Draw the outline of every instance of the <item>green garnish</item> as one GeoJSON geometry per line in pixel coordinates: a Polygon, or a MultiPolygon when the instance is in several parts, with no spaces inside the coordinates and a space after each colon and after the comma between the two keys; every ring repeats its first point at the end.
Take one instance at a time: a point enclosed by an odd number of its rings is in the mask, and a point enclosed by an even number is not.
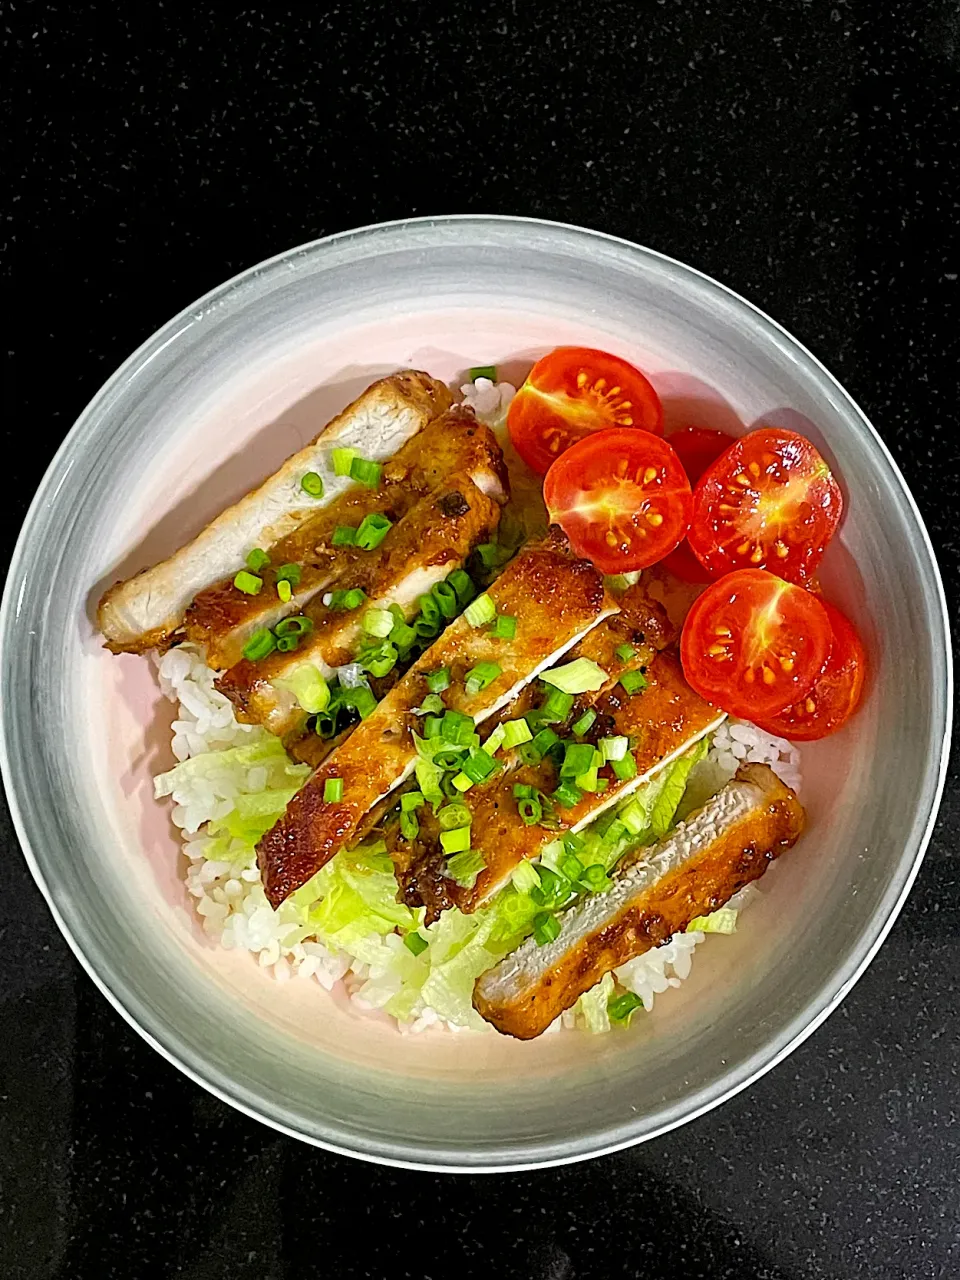
{"type": "Polygon", "coordinates": [[[276,640],[272,632],[266,628],[261,628],[254,632],[243,649],[243,658],[252,661],[259,661],[271,653],[276,647],[276,640]]]}
{"type": "Polygon", "coordinates": [[[623,662],[629,661],[636,656],[636,650],[632,645],[624,643],[618,646],[615,651],[616,656],[623,662]]]}
{"type": "Polygon", "coordinates": [[[258,595],[262,588],[263,584],[263,579],[245,570],[241,570],[236,575],[233,581],[233,586],[245,594],[252,596],[258,595]]]}
{"type": "Polygon", "coordinates": [[[342,778],[330,778],[325,781],[324,785],[323,798],[325,803],[337,803],[342,799],[344,783],[342,778]]]}
{"type": "Polygon", "coordinates": [[[469,369],[468,380],[475,383],[480,378],[486,378],[493,382],[497,381],[497,371],[495,366],[480,366],[469,369]]]}
{"type": "Polygon", "coordinates": [[[561,778],[576,777],[583,774],[593,766],[595,749],[592,745],[584,743],[571,743],[567,745],[560,771],[561,778]]]}
{"type": "Polygon", "coordinates": [[[350,448],[335,448],[332,452],[332,459],[335,475],[345,477],[351,475],[351,465],[353,460],[357,455],[357,450],[350,448]]]}
{"type": "Polygon", "coordinates": [[[349,546],[356,545],[357,537],[357,530],[354,526],[338,525],[334,530],[331,541],[333,546],[349,546]]]}
{"type": "Polygon", "coordinates": [[[277,581],[287,580],[294,587],[298,586],[302,576],[301,565],[294,563],[287,563],[280,566],[276,573],[277,581]]]}
{"type": "Polygon", "coordinates": [[[470,849],[470,827],[461,827],[453,829],[441,831],[440,836],[441,846],[445,854],[450,855],[464,852],[470,849]]]}
{"type": "Polygon", "coordinates": [[[318,473],[310,471],[304,474],[301,480],[301,486],[302,490],[312,497],[319,498],[323,496],[324,490],[324,484],[321,477],[318,473]]]}
{"type": "Polygon", "coordinates": [[[366,593],[359,587],[347,590],[337,590],[332,593],[329,604],[330,610],[352,610],[358,608],[366,599],[366,593]]]}
{"type": "Polygon", "coordinates": [[[490,596],[484,593],[472,601],[464,610],[463,616],[470,626],[476,628],[494,620],[496,616],[496,609],[493,601],[490,596]]]}
{"type": "Polygon", "coordinates": [[[365,633],[382,639],[388,637],[395,624],[395,619],[388,609],[371,608],[366,611],[363,618],[362,626],[365,633]]]}
{"type": "Polygon", "coordinates": [[[585,658],[579,658],[567,664],[542,673],[540,679],[544,682],[564,691],[569,694],[579,694],[598,691],[606,681],[606,673],[594,662],[585,658]]]}
{"type": "Polygon", "coordinates": [[[429,944],[418,931],[405,934],[404,941],[405,946],[416,956],[421,955],[424,951],[428,949],[429,944]]]}
{"type": "Polygon", "coordinates": [[[349,470],[350,477],[359,483],[371,488],[377,488],[380,484],[382,472],[382,463],[370,461],[356,456],[352,458],[349,470]]]}
{"type": "Polygon", "coordinates": [[[364,550],[370,551],[375,549],[382,543],[393,523],[383,514],[374,513],[365,516],[356,532],[356,545],[364,550]]]}
{"type": "Polygon", "coordinates": [[[637,767],[634,755],[628,751],[621,759],[617,760],[611,761],[611,766],[614,774],[619,780],[624,781],[630,780],[636,776],[637,772],[637,767]]]}
{"type": "Polygon", "coordinates": [[[277,595],[282,602],[286,603],[290,601],[292,597],[292,588],[289,580],[283,579],[279,579],[276,584],[277,595]]]}
{"type": "Polygon", "coordinates": [[[449,688],[451,683],[451,678],[449,668],[442,668],[433,672],[426,674],[425,679],[426,686],[431,693],[439,693],[449,688]]]}
{"type": "Polygon", "coordinates": [[[499,639],[504,639],[511,640],[515,638],[517,629],[517,617],[510,615],[501,614],[496,616],[490,629],[491,635],[499,639]]]}
{"type": "Polygon", "coordinates": [[[466,673],[465,684],[466,692],[473,696],[487,688],[496,678],[502,674],[502,669],[497,663],[489,662],[480,662],[466,673]]]}
{"type": "Polygon", "coordinates": [[[284,619],[276,625],[274,630],[277,637],[296,636],[302,636],[308,634],[313,628],[313,623],[310,618],[302,615],[294,615],[284,619]]]}
{"type": "Polygon", "coordinates": [[[609,1000],[607,1007],[608,1016],[613,1023],[627,1027],[634,1011],[644,1006],[641,998],[632,992],[626,992],[609,1000]]]}
{"type": "Polygon", "coordinates": [[[269,556],[261,548],[254,548],[248,554],[245,561],[249,569],[256,575],[260,570],[269,566],[271,562],[269,556]]]}
{"type": "Polygon", "coordinates": [[[582,736],[587,733],[597,719],[597,712],[591,709],[583,713],[574,723],[571,727],[571,732],[576,736],[582,736]]]}
{"type": "Polygon", "coordinates": [[[476,595],[476,588],[469,574],[460,568],[450,573],[445,581],[453,590],[461,608],[467,605],[476,595]]]}
{"type": "Polygon", "coordinates": [[[619,682],[628,694],[632,695],[643,690],[647,687],[648,683],[644,674],[640,671],[628,671],[621,676],[619,682]]]}
{"type": "Polygon", "coordinates": [[[484,859],[479,852],[472,850],[467,850],[456,854],[447,861],[447,875],[463,888],[472,888],[478,875],[486,866],[484,859]]]}
{"type": "Polygon", "coordinates": [[[579,787],[569,780],[564,780],[557,786],[550,798],[559,806],[563,808],[570,808],[578,804],[582,797],[582,793],[579,787]]]}
{"type": "Polygon", "coordinates": [[[558,937],[561,931],[561,925],[557,917],[544,912],[534,917],[533,924],[533,936],[539,946],[547,945],[558,937]]]}

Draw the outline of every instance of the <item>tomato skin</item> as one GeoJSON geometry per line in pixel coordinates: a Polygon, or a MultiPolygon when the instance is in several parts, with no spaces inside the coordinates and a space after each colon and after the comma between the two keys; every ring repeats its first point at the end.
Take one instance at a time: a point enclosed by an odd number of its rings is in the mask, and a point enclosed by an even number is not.
{"type": "Polygon", "coordinates": [[[860,638],[850,621],[834,605],[822,601],[833,630],[833,644],[830,657],[814,685],[801,699],[758,726],[766,732],[795,741],[811,741],[820,739],[839,730],[855,712],[861,700],[867,671],[866,653],[860,638]]]}
{"type": "Polygon", "coordinates": [[[544,475],[560,455],[574,443],[596,431],[614,428],[642,429],[661,436],[663,432],[663,409],[657,393],[643,374],[626,360],[600,350],[578,347],[558,347],[537,362],[509,406],[507,421],[511,439],[521,459],[537,473],[544,475]]]}
{"type": "Polygon", "coordinates": [[[696,486],[689,542],[696,556],[714,576],[739,569],[767,568],[786,580],[804,586],[814,574],[842,515],[842,494],[824,459],[808,439],[792,431],[762,427],[735,441],[702,475],[696,486]]]}
{"type": "Polygon", "coordinates": [[[680,458],[692,487],[696,485],[705,470],[734,443],[734,437],[716,429],[688,426],[672,432],[667,439],[680,458]]]}
{"type": "Polygon", "coordinates": [[[692,498],[689,483],[677,456],[667,442],[650,433],[627,427],[592,433],[572,446],[551,466],[544,483],[544,497],[551,523],[560,524],[576,553],[588,558],[606,575],[639,570],[658,561],[681,542],[688,528],[692,498]]]}
{"type": "MultiPolygon", "coordinates": [[[[715,429],[696,427],[685,427],[669,434],[668,441],[677,453],[692,486],[696,485],[701,475],[734,441],[734,437],[715,429]]],[[[686,540],[665,558],[664,567],[681,581],[693,583],[708,583],[714,580],[715,575],[708,571],[695,556],[689,545],[686,540]]]]}
{"type": "Polygon", "coordinates": [[[830,656],[833,638],[829,617],[823,605],[812,594],[763,570],[743,570],[728,574],[713,584],[694,602],[684,624],[681,640],[681,660],[687,681],[702,697],[731,714],[760,723],[799,700],[812,688],[830,656]]]}

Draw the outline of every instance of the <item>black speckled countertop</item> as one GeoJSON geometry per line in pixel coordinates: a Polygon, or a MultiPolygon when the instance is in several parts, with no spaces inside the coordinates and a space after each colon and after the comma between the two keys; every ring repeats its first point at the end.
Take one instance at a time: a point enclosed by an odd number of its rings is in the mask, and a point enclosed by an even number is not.
{"type": "MultiPolygon", "coordinates": [[[[512,212],[580,223],[641,241],[703,269],[760,304],[821,357],[867,410],[907,476],[934,537],[952,601],[957,599],[960,493],[957,362],[960,168],[960,8],[955,0],[712,0],[589,0],[572,7],[536,0],[458,6],[448,18],[419,0],[263,7],[20,3],[3,6],[4,90],[14,139],[2,261],[8,301],[5,527],[10,548],[35,485],[74,418],[111,370],[167,317],[234,272],[296,243],[358,224],[429,212],[512,212]]],[[[583,1166],[518,1176],[457,1179],[368,1167],[286,1140],[207,1096],[147,1047],[106,1004],[69,954],[29,877],[4,814],[0,868],[0,1276],[272,1280],[305,1276],[591,1280],[611,1278],[922,1278],[960,1275],[958,1004],[960,997],[959,789],[954,775],[918,882],[886,945],[843,1007],[788,1060],[729,1104],[662,1140],[583,1166]]]]}

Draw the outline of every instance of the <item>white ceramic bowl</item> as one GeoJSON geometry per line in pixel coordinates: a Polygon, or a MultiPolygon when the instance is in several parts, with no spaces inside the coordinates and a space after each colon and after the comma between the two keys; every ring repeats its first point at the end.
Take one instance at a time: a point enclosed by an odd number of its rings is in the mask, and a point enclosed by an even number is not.
{"type": "Polygon", "coordinates": [[[383,225],[309,244],[240,275],[171,321],[118,370],[83,413],[49,469],[26,521],[10,571],[0,620],[4,780],[25,854],[65,936],[102,991],[145,1037],[196,1081],[253,1116],[314,1143],[375,1160],[435,1168],[500,1169],[574,1160],[644,1140],[717,1105],[779,1061],[835,1007],[879,947],[912,882],[934,819],[947,754],[951,703],[948,627],[935,560],[915,506],[890,456],[856,405],[815,359],[764,314],[698,272],[637,246],[577,229],[523,220],[467,217],[383,225]],[[869,646],[873,672],[865,705],[846,731],[804,751],[810,832],[768,877],[735,938],[710,940],[698,951],[692,977],[625,1032],[597,1038],[570,1032],[523,1045],[491,1034],[401,1036],[309,982],[276,984],[248,956],[218,950],[200,932],[183,889],[176,833],[151,793],[151,774],[169,763],[169,717],[146,660],[105,655],[90,622],[102,586],[167,554],[292,452],[376,375],[410,364],[450,380],[477,362],[522,370],[542,351],[563,342],[607,347],[648,370],[675,422],[688,415],[729,428],[762,420],[797,427],[819,442],[844,483],[848,515],[824,565],[825,586],[858,622],[869,646]]]}

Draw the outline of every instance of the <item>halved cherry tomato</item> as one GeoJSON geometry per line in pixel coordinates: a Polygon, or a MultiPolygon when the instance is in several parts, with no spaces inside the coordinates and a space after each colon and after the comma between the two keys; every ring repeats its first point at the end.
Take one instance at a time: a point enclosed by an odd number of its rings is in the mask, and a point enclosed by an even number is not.
{"type": "Polygon", "coordinates": [[[813,686],[831,654],[832,628],[825,607],[811,594],[763,570],[742,570],[725,576],[711,586],[695,601],[685,621],[681,639],[681,660],[687,680],[701,696],[731,714],[755,721],[768,718],[801,699],[813,686]]]}
{"type": "Polygon", "coordinates": [[[826,665],[811,689],[796,702],[773,717],[769,717],[759,726],[767,732],[793,740],[808,741],[822,738],[841,728],[855,711],[861,699],[866,671],[866,656],[862,642],[849,620],[833,605],[822,602],[833,628],[833,648],[826,665]]]}
{"type": "Polygon", "coordinates": [[[737,569],[767,568],[789,581],[804,585],[816,571],[828,543],[838,525],[842,510],[841,491],[824,459],[809,440],[796,433],[774,428],[760,428],[739,439],[708,468],[696,486],[689,542],[696,556],[714,576],[737,569]]]}
{"type": "MultiPolygon", "coordinates": [[[[686,472],[691,486],[695,486],[703,473],[733,442],[733,437],[719,430],[696,427],[684,427],[674,432],[668,437],[668,441],[677,453],[686,472]]],[[[698,560],[685,539],[665,560],[664,567],[684,582],[703,583],[712,581],[715,577],[698,560]]]]}
{"type": "Polygon", "coordinates": [[[511,403],[508,412],[508,426],[513,444],[523,461],[539,474],[545,474],[554,461],[571,445],[591,433],[615,427],[638,428],[663,435],[663,411],[658,395],[643,374],[627,361],[603,351],[578,347],[559,347],[537,362],[511,403]]]}
{"type": "Polygon", "coordinates": [[[576,552],[592,560],[603,573],[612,574],[642,569],[661,559],[679,543],[688,529],[691,499],[690,485],[675,452],[666,442],[648,432],[623,428],[594,432],[569,448],[551,467],[544,482],[544,496],[551,522],[561,525],[576,552]]]}

